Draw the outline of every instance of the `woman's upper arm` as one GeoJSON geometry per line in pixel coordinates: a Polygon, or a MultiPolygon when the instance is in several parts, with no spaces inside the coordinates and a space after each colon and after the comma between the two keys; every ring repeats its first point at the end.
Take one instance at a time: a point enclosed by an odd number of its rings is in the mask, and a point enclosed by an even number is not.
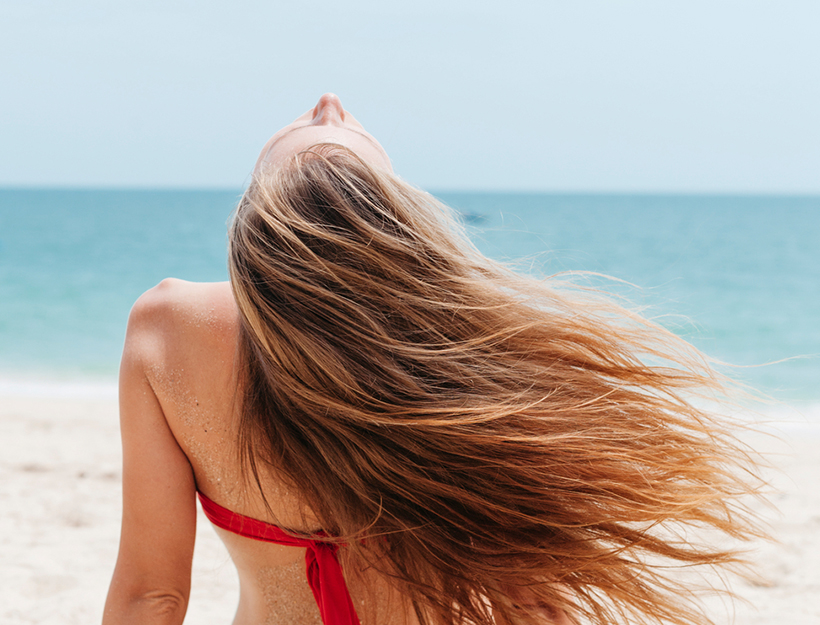
{"type": "Polygon", "coordinates": [[[119,554],[106,605],[104,621],[108,623],[131,622],[181,622],[187,606],[196,523],[195,482],[190,463],[175,439],[148,376],[160,370],[174,336],[173,305],[168,287],[159,286],[143,295],[134,306],[129,321],[120,372],[120,415],[123,452],[123,515],[119,554]]]}

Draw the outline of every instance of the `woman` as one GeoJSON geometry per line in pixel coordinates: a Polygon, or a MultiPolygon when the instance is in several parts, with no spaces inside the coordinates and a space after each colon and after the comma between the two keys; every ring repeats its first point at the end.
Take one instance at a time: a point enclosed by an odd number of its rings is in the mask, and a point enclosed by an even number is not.
{"type": "Polygon", "coordinates": [[[692,541],[688,532],[702,527],[745,540],[754,534],[737,498],[755,490],[741,471],[746,457],[722,423],[689,400],[723,391],[722,383],[693,347],[594,293],[556,281],[521,277],[483,257],[469,244],[444,206],[394,176],[386,153],[331,94],[273,137],[263,150],[230,229],[230,283],[196,284],[168,279],[139,298],[130,317],[121,370],[124,511],[120,551],[106,606],[105,623],[178,623],[183,621],[189,592],[197,493],[239,571],[241,594],[235,623],[545,623],[646,621],[697,622],[688,587],[669,573],[669,564],[721,566],[735,562],[735,552],[692,541]]]}

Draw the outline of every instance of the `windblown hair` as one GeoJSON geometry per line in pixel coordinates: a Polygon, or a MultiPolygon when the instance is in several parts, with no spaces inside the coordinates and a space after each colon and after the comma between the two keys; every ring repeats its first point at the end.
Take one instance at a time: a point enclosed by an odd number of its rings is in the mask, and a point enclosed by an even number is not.
{"type": "Polygon", "coordinates": [[[693,398],[722,394],[725,382],[691,345],[595,291],[573,286],[559,277],[540,279],[522,276],[480,254],[469,242],[450,211],[431,196],[366,163],[341,145],[321,144],[295,156],[284,166],[256,174],[238,207],[230,232],[230,277],[241,314],[242,417],[239,443],[259,485],[260,465],[275,470],[297,488],[325,531],[347,545],[345,556],[379,568],[397,584],[424,624],[543,623],[551,609],[566,609],[577,618],[595,623],[645,622],[706,623],[690,590],[669,567],[703,565],[720,568],[738,561],[738,552],[693,539],[695,529],[743,540],[757,534],[741,498],[758,488],[752,463],[727,426],[693,398]]]}

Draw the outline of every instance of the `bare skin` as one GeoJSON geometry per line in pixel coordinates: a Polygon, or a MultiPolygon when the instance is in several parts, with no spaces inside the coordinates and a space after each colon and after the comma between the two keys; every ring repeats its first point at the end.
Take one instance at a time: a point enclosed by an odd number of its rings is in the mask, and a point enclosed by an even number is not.
{"type": "MultiPolygon", "coordinates": [[[[120,398],[124,459],[123,485],[124,495],[123,529],[119,556],[106,607],[104,623],[181,623],[188,600],[196,514],[195,489],[237,513],[307,533],[319,529],[309,512],[301,509],[295,495],[272,475],[263,484],[274,514],[270,515],[256,490],[243,487],[236,451],[235,370],[238,312],[228,283],[199,284],[168,279],[141,296],[130,316],[121,372],[120,398]]],[[[304,549],[263,543],[217,529],[239,573],[241,592],[235,625],[287,623],[295,625],[320,623],[319,614],[305,576],[304,549]]],[[[350,575],[350,589],[364,623],[415,623],[414,617],[381,580],[364,573],[366,589],[350,575]],[[361,606],[365,595],[390,608],[390,615],[378,606],[361,606]]]]}
{"type": "MultiPolygon", "coordinates": [[[[120,412],[123,449],[123,520],[119,555],[105,607],[103,625],[181,623],[187,609],[196,522],[196,490],[237,513],[305,533],[321,529],[309,510],[302,509],[296,495],[275,475],[264,475],[263,486],[272,510],[268,510],[256,489],[244,487],[237,452],[237,393],[241,393],[236,372],[239,313],[228,283],[193,283],[168,278],[139,298],[130,315],[120,374],[120,412]]],[[[241,591],[234,625],[314,625],[322,622],[304,572],[305,549],[264,543],[216,529],[238,570],[241,591]]],[[[337,97],[326,93],[315,107],[270,139],[260,155],[256,168],[263,168],[320,140],[344,144],[378,167],[391,168],[384,150],[342,107],[337,97]]],[[[362,625],[416,625],[418,621],[410,607],[383,577],[372,571],[344,571],[362,625]]],[[[561,614],[554,622],[562,624],[570,622],[561,614]]]]}

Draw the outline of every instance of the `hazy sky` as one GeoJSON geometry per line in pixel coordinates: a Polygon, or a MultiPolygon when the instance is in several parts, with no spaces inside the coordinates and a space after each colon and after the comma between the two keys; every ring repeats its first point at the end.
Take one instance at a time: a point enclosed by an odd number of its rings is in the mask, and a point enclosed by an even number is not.
{"type": "Polygon", "coordinates": [[[385,146],[399,174],[431,190],[459,189],[820,193],[820,3],[816,0],[634,0],[492,0],[323,1],[96,0],[8,0],[0,6],[0,185],[243,186],[259,149],[270,134],[312,106],[323,91],[332,91],[385,146]]]}

